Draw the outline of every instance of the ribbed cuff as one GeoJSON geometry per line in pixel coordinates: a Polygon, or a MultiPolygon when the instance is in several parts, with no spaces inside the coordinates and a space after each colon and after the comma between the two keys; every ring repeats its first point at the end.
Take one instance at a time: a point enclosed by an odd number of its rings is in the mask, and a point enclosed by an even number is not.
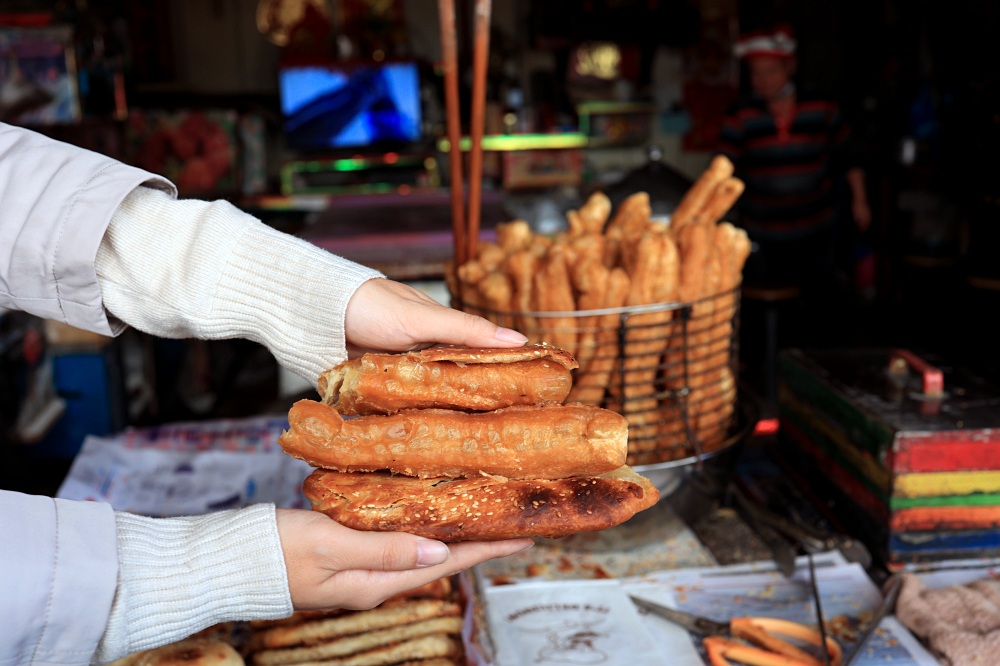
{"type": "Polygon", "coordinates": [[[346,359],[345,316],[348,302],[360,285],[370,279],[384,277],[382,273],[331,254],[307,242],[259,224],[252,227],[241,237],[220,280],[213,311],[220,319],[232,321],[236,334],[265,344],[282,365],[316,385],[319,374],[346,359]]]}
{"type": "Polygon", "coordinates": [[[118,208],[99,249],[95,263],[106,308],[121,321],[154,335],[176,338],[193,337],[206,339],[245,338],[264,344],[284,366],[316,385],[319,374],[346,358],[344,323],[347,303],[361,283],[384,274],[325,251],[304,240],[277,231],[224,201],[175,200],[160,191],[139,187],[118,208]]]}
{"type": "Polygon", "coordinates": [[[105,663],[129,654],[176,641],[219,622],[288,617],[293,611],[273,504],[194,517],[153,519],[120,512],[116,513],[119,564],[118,587],[107,627],[96,656],[98,662],[105,663]]]}

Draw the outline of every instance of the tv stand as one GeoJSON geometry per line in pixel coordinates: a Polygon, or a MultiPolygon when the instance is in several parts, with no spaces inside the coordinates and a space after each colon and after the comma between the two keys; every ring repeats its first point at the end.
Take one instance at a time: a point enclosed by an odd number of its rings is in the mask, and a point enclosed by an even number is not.
{"type": "Polygon", "coordinates": [[[360,194],[393,192],[410,188],[436,188],[440,186],[440,177],[436,157],[432,152],[410,151],[387,151],[360,155],[301,158],[290,159],[283,164],[281,170],[281,191],[285,196],[316,194],[360,194]]]}

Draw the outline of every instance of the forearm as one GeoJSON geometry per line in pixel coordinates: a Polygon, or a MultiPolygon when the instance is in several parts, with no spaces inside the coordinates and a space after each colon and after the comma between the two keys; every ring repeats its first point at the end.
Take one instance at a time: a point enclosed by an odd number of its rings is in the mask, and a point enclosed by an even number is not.
{"type": "Polygon", "coordinates": [[[96,267],[105,306],[115,317],[136,328],[161,337],[214,339],[243,338],[264,344],[284,366],[314,383],[319,373],[346,358],[344,319],[348,301],[360,284],[383,274],[330,254],[305,241],[277,231],[225,202],[178,200],[147,188],[137,188],[118,208],[97,253],[96,267]]]}
{"type": "Polygon", "coordinates": [[[116,513],[119,567],[116,593],[107,626],[95,659],[104,663],[132,653],[178,640],[219,622],[286,617],[293,611],[273,505],[257,505],[244,509],[184,518],[154,519],[123,513],[116,513]]]}
{"type": "Polygon", "coordinates": [[[855,167],[848,170],[846,174],[846,179],[852,195],[852,200],[856,202],[867,202],[867,197],[865,179],[865,175],[863,169],[859,167],[855,167]]]}

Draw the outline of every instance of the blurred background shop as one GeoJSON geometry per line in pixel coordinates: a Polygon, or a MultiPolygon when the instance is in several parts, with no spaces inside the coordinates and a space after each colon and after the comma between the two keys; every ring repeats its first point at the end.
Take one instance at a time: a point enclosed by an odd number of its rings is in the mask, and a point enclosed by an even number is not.
{"type": "MultiPolygon", "coordinates": [[[[538,233],[555,233],[565,226],[565,213],[599,189],[617,203],[634,191],[649,191],[654,215],[665,219],[717,150],[724,114],[749,85],[734,48],[741,34],[783,22],[793,29],[798,44],[796,80],[837,102],[862,156],[872,220],[865,233],[843,224],[837,239],[838,294],[830,302],[838,345],[905,345],[945,356],[993,379],[1000,369],[990,325],[1000,290],[1000,200],[994,154],[1000,142],[1000,69],[992,38],[1000,28],[1000,8],[988,1],[929,2],[673,0],[508,0],[493,2],[484,137],[483,231],[487,236],[498,222],[524,218],[538,233]]],[[[429,0],[8,0],[0,4],[0,118],[173,178],[184,197],[225,198],[267,222],[448,300],[441,274],[451,254],[448,162],[437,4],[429,0]]],[[[113,341],[13,313],[0,314],[0,443],[12,485],[48,488],[59,479],[30,479],[35,459],[68,466],[86,434],[105,435],[130,426],[258,414],[307,387],[281,372],[266,350],[252,343],[151,340],[132,331],[113,341]]],[[[472,1],[457,2],[461,71],[470,71],[472,1]]],[[[471,75],[462,75],[462,97],[468,98],[471,75]]],[[[462,104],[464,131],[468,131],[468,104],[462,104]]]]}

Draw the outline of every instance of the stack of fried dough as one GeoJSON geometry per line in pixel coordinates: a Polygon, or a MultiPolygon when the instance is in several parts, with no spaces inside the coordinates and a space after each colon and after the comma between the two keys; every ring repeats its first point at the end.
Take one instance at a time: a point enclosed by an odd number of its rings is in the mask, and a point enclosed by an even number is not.
{"type": "Polygon", "coordinates": [[[453,666],[464,663],[464,651],[460,635],[462,626],[462,602],[451,578],[443,578],[411,591],[392,597],[371,610],[319,612],[297,611],[292,617],[281,620],[251,622],[252,633],[249,642],[249,661],[256,666],[453,666]]]}
{"type": "Polygon", "coordinates": [[[527,221],[517,220],[497,225],[497,242],[480,243],[477,257],[447,271],[449,288],[457,306],[523,332],[533,342],[546,342],[570,351],[579,361],[568,400],[608,407],[626,416],[630,425],[628,464],[645,464],[677,459],[713,450],[725,440],[732,421],[736,399],[734,325],[743,267],[751,249],[747,233],[722,219],[743,192],[744,183],[733,175],[733,164],[719,155],[690,187],[667,224],[652,220],[648,193],[639,192],[625,199],[615,212],[605,194],[593,193],[580,209],[567,212],[567,230],[551,237],[533,233],[527,221]]]}
{"type": "Polygon", "coordinates": [[[352,529],[407,532],[444,541],[491,540],[521,537],[556,537],[615,526],[659,500],[655,486],[627,466],[628,423],[620,414],[597,406],[564,402],[571,389],[576,360],[565,351],[545,344],[513,349],[436,348],[399,354],[369,354],[340,364],[319,377],[322,401],[300,400],[289,411],[289,429],[278,439],[285,452],[318,468],[305,481],[303,490],[315,509],[352,529]]]}

